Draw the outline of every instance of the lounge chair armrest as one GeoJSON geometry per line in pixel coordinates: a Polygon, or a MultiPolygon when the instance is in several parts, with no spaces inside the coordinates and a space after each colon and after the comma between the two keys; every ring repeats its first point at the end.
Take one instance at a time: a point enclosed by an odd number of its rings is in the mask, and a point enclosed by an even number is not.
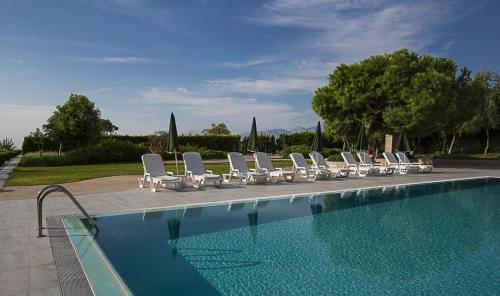
{"type": "Polygon", "coordinates": [[[280,168],[275,168],[275,170],[283,171],[282,170],[284,169],[280,168]]]}
{"type": "Polygon", "coordinates": [[[174,173],[169,171],[167,171],[166,174],[168,176],[174,176],[174,173]]]}
{"type": "Polygon", "coordinates": [[[257,172],[256,169],[249,169],[250,172],[257,172]]]}
{"type": "Polygon", "coordinates": [[[213,171],[211,170],[206,170],[207,173],[213,174],[213,171]]]}
{"type": "Polygon", "coordinates": [[[321,169],[327,170],[326,169],[328,168],[326,166],[322,165],[321,165],[316,168],[321,169]]]}

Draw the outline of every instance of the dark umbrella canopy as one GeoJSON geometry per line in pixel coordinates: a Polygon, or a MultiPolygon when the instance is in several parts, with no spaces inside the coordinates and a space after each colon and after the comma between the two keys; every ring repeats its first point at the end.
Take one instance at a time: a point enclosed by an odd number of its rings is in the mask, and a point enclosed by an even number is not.
{"type": "Polygon", "coordinates": [[[176,123],[174,115],[172,111],[170,119],[168,136],[167,143],[167,152],[172,153],[174,153],[176,165],[176,173],[179,174],[178,169],[177,153],[178,151],[178,139],[176,123]]]}
{"type": "Polygon", "coordinates": [[[316,130],[314,138],[312,143],[311,150],[312,151],[321,152],[322,148],[322,143],[321,126],[319,121],[318,121],[316,130]]]}
{"type": "Polygon", "coordinates": [[[247,150],[249,151],[256,152],[257,150],[257,140],[258,142],[257,133],[256,120],[254,115],[253,119],[250,133],[248,141],[247,150]]]}
{"type": "Polygon", "coordinates": [[[361,125],[357,140],[356,145],[356,150],[359,151],[366,151],[368,148],[368,140],[366,135],[365,130],[363,125],[361,125]]]}
{"type": "Polygon", "coordinates": [[[397,151],[402,152],[407,152],[411,150],[410,147],[406,132],[406,130],[404,126],[402,126],[400,135],[396,147],[397,151]]]}
{"type": "Polygon", "coordinates": [[[178,137],[176,124],[175,117],[173,113],[171,113],[169,128],[168,137],[167,148],[167,152],[171,152],[171,153],[179,151],[178,150],[178,137]]]}

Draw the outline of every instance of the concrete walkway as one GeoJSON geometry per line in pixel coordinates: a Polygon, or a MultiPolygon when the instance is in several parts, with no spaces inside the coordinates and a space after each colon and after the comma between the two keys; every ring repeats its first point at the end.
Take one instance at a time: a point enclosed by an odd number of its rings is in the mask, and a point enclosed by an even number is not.
{"type": "MultiPolygon", "coordinates": [[[[262,197],[345,190],[375,186],[403,184],[475,177],[490,176],[500,177],[500,169],[492,170],[461,168],[436,168],[433,174],[404,176],[370,177],[362,178],[354,177],[346,179],[330,181],[318,181],[314,183],[289,183],[273,185],[254,185],[245,186],[234,184],[223,184],[222,189],[206,187],[198,191],[188,188],[180,192],[165,190],[152,194],[148,189],[136,189],[119,192],[86,195],[77,197],[85,208],[91,213],[98,213],[121,212],[131,210],[137,210],[141,211],[147,208],[181,205],[262,197]]],[[[21,295],[60,295],[60,287],[49,238],[37,238],[36,211],[36,203],[33,197],[31,199],[11,200],[0,201],[0,295],[4,296],[21,295]]],[[[68,198],[58,197],[48,197],[44,204],[44,216],[51,216],[78,213],[77,209],[68,198]]]]}
{"type": "Polygon", "coordinates": [[[7,180],[10,173],[16,168],[19,163],[21,159],[21,155],[19,155],[10,160],[4,165],[0,167],[0,189],[3,188],[3,187],[7,180]]]}

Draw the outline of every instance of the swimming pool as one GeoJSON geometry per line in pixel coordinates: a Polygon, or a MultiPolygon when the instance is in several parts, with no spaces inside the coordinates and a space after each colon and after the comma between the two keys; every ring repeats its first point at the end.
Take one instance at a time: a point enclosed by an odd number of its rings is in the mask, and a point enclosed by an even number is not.
{"type": "Polygon", "coordinates": [[[156,209],[143,212],[97,216],[100,231],[94,242],[84,239],[78,226],[86,220],[78,218],[65,218],[64,223],[80,261],[95,294],[178,295],[324,295],[342,294],[355,295],[379,294],[412,295],[423,294],[446,295],[497,294],[500,288],[500,178],[480,178],[475,179],[307,195],[187,208],[156,209]]]}

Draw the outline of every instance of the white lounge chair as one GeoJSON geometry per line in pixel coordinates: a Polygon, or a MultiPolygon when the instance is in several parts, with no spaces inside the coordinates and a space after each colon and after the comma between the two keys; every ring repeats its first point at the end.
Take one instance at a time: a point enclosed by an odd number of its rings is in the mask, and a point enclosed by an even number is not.
{"type": "Polygon", "coordinates": [[[183,157],[185,168],[185,173],[188,179],[190,179],[192,183],[194,188],[198,188],[201,186],[209,184],[213,184],[215,187],[220,188],[223,180],[222,176],[213,174],[213,171],[209,170],[205,170],[201,156],[198,152],[183,152],[183,157]]]}
{"type": "Polygon", "coordinates": [[[417,162],[411,162],[407,155],[403,152],[397,152],[396,155],[398,157],[399,161],[399,163],[405,165],[409,166],[413,166],[419,168],[419,172],[422,173],[429,173],[432,171],[433,167],[432,165],[427,165],[421,164],[417,162]]]}
{"type": "Polygon", "coordinates": [[[396,169],[392,167],[385,167],[378,163],[374,163],[371,159],[368,153],[361,151],[357,153],[358,157],[361,163],[362,164],[378,168],[380,170],[380,174],[387,175],[392,175],[396,169]]]}
{"type": "Polygon", "coordinates": [[[255,152],[254,157],[257,171],[266,173],[269,182],[273,180],[277,182],[281,178],[286,181],[292,182],[296,174],[292,171],[285,171],[281,168],[274,168],[267,154],[262,152],[255,152]]]}
{"type": "Polygon", "coordinates": [[[228,178],[224,181],[229,182],[232,177],[236,177],[240,179],[240,182],[246,184],[250,183],[255,184],[261,184],[267,182],[267,174],[263,172],[258,172],[254,169],[249,169],[243,155],[237,152],[232,152],[227,154],[228,159],[230,164],[230,173],[224,175],[228,178]]]}
{"type": "Polygon", "coordinates": [[[143,164],[144,172],[144,176],[138,178],[140,188],[147,187],[148,182],[150,188],[152,192],[156,192],[160,186],[167,188],[167,187],[171,187],[177,190],[183,187],[183,182],[182,178],[173,176],[173,173],[164,171],[165,169],[162,158],[159,154],[145,154],[141,156],[143,164]]]}
{"type": "Polygon", "coordinates": [[[313,169],[314,167],[318,168],[323,169],[330,171],[335,177],[348,177],[349,175],[350,170],[349,169],[339,168],[335,165],[329,165],[326,161],[321,153],[315,151],[311,151],[309,155],[313,163],[313,169]]]}
{"type": "Polygon", "coordinates": [[[297,175],[304,179],[320,179],[322,180],[329,179],[331,174],[328,170],[324,169],[318,168],[317,167],[313,169],[308,165],[304,157],[301,153],[292,153],[289,155],[292,160],[294,169],[296,174],[297,175]]]}
{"type": "Polygon", "coordinates": [[[395,169],[399,174],[403,175],[407,174],[418,173],[419,169],[415,166],[400,164],[392,152],[383,152],[384,159],[385,159],[387,163],[387,167],[391,167],[395,169]]]}
{"type": "Polygon", "coordinates": [[[344,160],[345,163],[347,168],[348,169],[353,173],[358,175],[364,177],[368,175],[378,175],[379,173],[379,169],[372,166],[369,166],[358,163],[355,159],[351,152],[342,152],[341,155],[344,160]]]}

